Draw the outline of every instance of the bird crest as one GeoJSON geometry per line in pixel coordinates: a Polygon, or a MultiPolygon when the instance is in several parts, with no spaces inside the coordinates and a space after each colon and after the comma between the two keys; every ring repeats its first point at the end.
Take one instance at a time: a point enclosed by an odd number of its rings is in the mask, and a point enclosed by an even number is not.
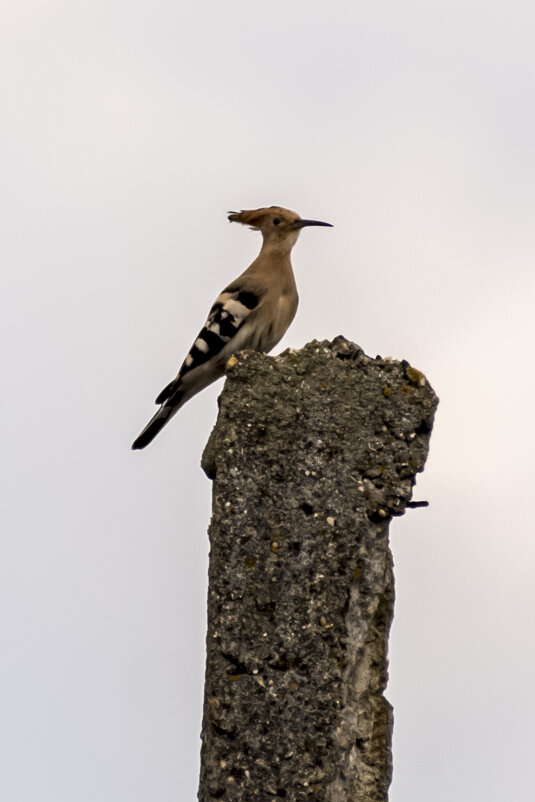
{"type": "Polygon", "coordinates": [[[299,219],[299,215],[293,211],[278,206],[264,207],[252,210],[242,210],[239,212],[229,211],[228,216],[229,222],[237,222],[248,226],[253,230],[260,230],[263,221],[268,215],[272,215],[278,213],[289,222],[299,219]]]}

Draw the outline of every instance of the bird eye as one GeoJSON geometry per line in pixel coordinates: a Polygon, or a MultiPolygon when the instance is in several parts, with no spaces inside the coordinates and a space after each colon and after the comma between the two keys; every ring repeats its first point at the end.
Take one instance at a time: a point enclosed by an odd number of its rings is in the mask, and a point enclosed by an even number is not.
{"type": "Polygon", "coordinates": [[[280,219],[278,218],[274,218],[273,220],[273,224],[275,225],[279,225],[280,223],[280,219]]]}

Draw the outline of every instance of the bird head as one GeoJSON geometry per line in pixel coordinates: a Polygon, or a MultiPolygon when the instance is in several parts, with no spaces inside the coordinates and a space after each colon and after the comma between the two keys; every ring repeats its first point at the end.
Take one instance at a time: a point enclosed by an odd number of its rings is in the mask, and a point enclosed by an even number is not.
{"type": "Polygon", "coordinates": [[[237,222],[247,225],[253,230],[261,231],[265,243],[269,242],[282,244],[287,243],[291,248],[297,239],[301,229],[308,226],[325,226],[332,227],[330,223],[307,219],[302,219],[296,212],[277,206],[273,206],[250,210],[243,210],[239,212],[228,212],[228,218],[230,222],[237,222]]]}

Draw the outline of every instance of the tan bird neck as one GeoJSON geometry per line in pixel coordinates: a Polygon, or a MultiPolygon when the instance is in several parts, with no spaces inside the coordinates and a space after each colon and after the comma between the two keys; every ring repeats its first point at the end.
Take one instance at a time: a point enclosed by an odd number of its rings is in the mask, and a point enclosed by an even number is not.
{"type": "Polygon", "coordinates": [[[298,232],[292,232],[284,237],[276,236],[264,236],[262,246],[260,251],[259,258],[280,259],[282,260],[287,259],[289,263],[289,257],[298,237],[298,232]]]}

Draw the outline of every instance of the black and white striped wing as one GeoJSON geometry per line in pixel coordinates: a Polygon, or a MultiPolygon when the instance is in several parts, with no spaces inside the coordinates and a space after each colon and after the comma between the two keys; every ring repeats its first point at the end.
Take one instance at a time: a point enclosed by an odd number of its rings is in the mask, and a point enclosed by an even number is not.
{"type": "Polygon", "coordinates": [[[187,355],[177,376],[159,395],[156,400],[156,404],[162,404],[174,393],[181,381],[187,374],[216,357],[223,349],[236,335],[260,301],[259,293],[243,290],[234,290],[230,286],[220,294],[211,309],[207,320],[187,355]]]}

